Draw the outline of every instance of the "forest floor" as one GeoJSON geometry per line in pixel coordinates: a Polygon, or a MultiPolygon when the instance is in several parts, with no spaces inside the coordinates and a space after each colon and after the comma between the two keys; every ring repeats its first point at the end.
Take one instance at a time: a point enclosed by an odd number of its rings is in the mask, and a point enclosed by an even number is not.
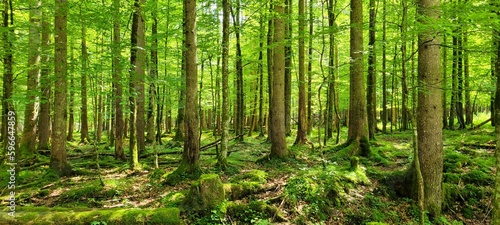
{"type": "MultiPolygon", "coordinates": [[[[16,179],[16,219],[9,218],[7,205],[10,191],[7,187],[9,176],[8,167],[0,167],[0,195],[2,206],[0,224],[175,224],[181,222],[187,224],[418,224],[418,208],[413,200],[401,196],[394,190],[393,179],[404,172],[412,161],[412,133],[395,131],[389,134],[377,134],[377,140],[370,143],[372,154],[367,158],[360,158],[360,169],[350,169],[350,158],[331,141],[325,146],[318,146],[315,134],[309,137],[315,144],[314,149],[309,145],[293,147],[294,135],[287,138],[293,156],[287,161],[257,161],[268,156],[270,144],[255,135],[245,138],[244,142],[230,141],[229,169],[223,173],[216,168],[216,149],[212,148],[201,152],[201,162],[203,173],[218,173],[225,187],[229,186],[232,190],[226,195],[227,199],[215,209],[203,214],[192,214],[183,209],[183,203],[193,181],[187,180],[173,186],[165,185],[165,177],[175,169],[181,157],[182,147],[172,147],[169,134],[163,138],[163,145],[155,146],[159,153],[159,169],[154,168],[154,151],[151,145],[140,159],[142,171],[130,171],[127,163],[114,160],[113,151],[105,142],[97,145],[81,145],[76,142],[68,143],[68,158],[75,173],[73,176],[60,178],[48,169],[49,156],[41,154],[24,161],[16,179]],[[95,147],[99,149],[99,156],[97,161],[95,147]]],[[[488,224],[492,206],[494,151],[495,145],[492,126],[486,125],[476,130],[444,131],[444,193],[443,216],[435,220],[440,224],[488,224]]],[[[212,143],[215,139],[208,130],[202,137],[201,145],[212,143]]],[[[341,141],[346,135],[346,130],[341,131],[341,141]]]]}

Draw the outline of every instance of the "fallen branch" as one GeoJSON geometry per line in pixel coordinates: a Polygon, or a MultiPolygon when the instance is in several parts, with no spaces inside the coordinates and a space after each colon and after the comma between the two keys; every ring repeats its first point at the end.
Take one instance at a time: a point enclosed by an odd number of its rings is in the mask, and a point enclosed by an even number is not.
{"type": "Polygon", "coordinates": [[[483,149],[495,149],[496,145],[485,144],[481,144],[467,143],[463,143],[462,145],[466,147],[480,148],[483,149]]]}
{"type": "Polygon", "coordinates": [[[469,130],[473,130],[477,129],[486,124],[492,120],[490,117],[489,119],[477,125],[470,128],[469,130]]]}

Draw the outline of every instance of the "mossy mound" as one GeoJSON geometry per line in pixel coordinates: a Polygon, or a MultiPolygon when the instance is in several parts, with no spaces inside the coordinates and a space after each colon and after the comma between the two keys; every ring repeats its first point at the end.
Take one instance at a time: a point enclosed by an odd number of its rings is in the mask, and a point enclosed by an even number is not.
{"type": "Polygon", "coordinates": [[[204,212],[209,212],[214,209],[225,200],[225,192],[224,187],[219,175],[215,174],[203,174],[198,181],[194,182],[191,187],[188,194],[185,199],[183,205],[185,209],[189,211],[204,212]]]}
{"type": "Polygon", "coordinates": [[[41,207],[34,208],[30,207],[18,207],[14,218],[5,213],[0,214],[0,220],[6,222],[11,225],[29,225],[33,224],[42,225],[46,224],[49,225],[64,225],[68,224],[75,225],[101,224],[116,225],[152,224],[172,225],[177,224],[182,224],[180,217],[180,210],[176,208],[144,209],[132,208],[110,209],[88,210],[90,209],[66,209],[62,208],[52,209],[41,207]]]}
{"type": "Polygon", "coordinates": [[[277,222],[286,222],[286,220],[283,216],[279,209],[266,203],[262,201],[253,201],[248,204],[240,204],[232,202],[228,202],[226,206],[226,216],[232,218],[245,224],[254,224],[255,221],[269,219],[273,220],[277,222]]]}

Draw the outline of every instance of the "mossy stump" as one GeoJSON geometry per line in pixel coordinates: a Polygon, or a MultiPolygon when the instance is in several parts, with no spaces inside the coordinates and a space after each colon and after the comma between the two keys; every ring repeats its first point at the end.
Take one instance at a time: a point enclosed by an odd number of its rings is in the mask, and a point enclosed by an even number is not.
{"type": "Polygon", "coordinates": [[[193,183],[186,198],[184,202],[184,208],[189,211],[204,212],[209,212],[214,209],[225,200],[225,192],[224,187],[219,175],[215,174],[202,174],[199,180],[193,183]]]}

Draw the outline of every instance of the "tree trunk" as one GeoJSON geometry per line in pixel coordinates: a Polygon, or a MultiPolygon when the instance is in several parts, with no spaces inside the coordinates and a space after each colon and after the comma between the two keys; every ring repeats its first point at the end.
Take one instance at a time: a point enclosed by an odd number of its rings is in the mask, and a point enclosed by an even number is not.
{"type": "Polygon", "coordinates": [[[295,145],[301,145],[307,143],[307,126],[306,103],[306,92],[305,67],[305,57],[304,50],[305,44],[304,40],[305,32],[305,13],[304,15],[305,1],[303,0],[299,0],[298,5],[299,22],[298,26],[299,42],[298,40],[299,50],[298,49],[299,57],[299,63],[298,67],[299,79],[298,81],[299,85],[298,113],[298,125],[297,136],[295,141],[295,145]]]}
{"type": "Polygon", "coordinates": [[[270,157],[273,158],[284,158],[288,156],[288,152],[286,144],[285,135],[285,83],[285,27],[284,19],[285,17],[285,11],[283,7],[284,3],[284,0],[274,1],[274,5],[273,5],[276,15],[273,20],[274,26],[274,36],[273,41],[275,44],[273,51],[273,59],[272,100],[270,105],[271,111],[271,129],[270,138],[272,143],[270,157]]]}
{"type": "MultiPolygon", "coordinates": [[[[443,90],[447,90],[447,48],[442,48],[442,88],[443,90]]],[[[443,116],[442,114],[443,120],[442,119],[443,125],[443,129],[448,129],[447,112],[447,100],[446,102],[447,96],[447,91],[446,91],[442,91],[442,100],[443,116]]],[[[446,38],[446,34],[444,34],[443,37],[443,45],[447,45],[446,38]]]]}
{"type": "MultiPolygon", "coordinates": [[[[495,180],[495,184],[492,203],[493,203],[493,210],[491,222],[492,225],[496,225],[500,224],[500,126],[495,126],[496,146],[495,151],[496,165],[495,163],[496,171],[495,180]]],[[[496,119],[496,121],[500,121],[500,28],[496,27],[493,32],[493,41],[496,48],[496,56],[492,54],[492,58],[496,58],[495,63],[496,86],[495,101],[495,107],[494,116],[496,119]]],[[[500,19],[500,9],[498,8],[500,5],[497,1],[491,1],[491,5],[496,6],[497,11],[496,12],[497,19],[500,19]]]]}
{"type": "Polygon", "coordinates": [[[357,146],[353,150],[352,155],[368,155],[369,153],[368,134],[366,105],[365,84],[363,73],[363,34],[362,25],[363,21],[362,6],[362,0],[351,0],[351,10],[350,19],[351,23],[350,34],[350,55],[351,59],[350,70],[350,94],[349,115],[348,138],[348,143],[353,143],[357,146]]]}
{"type": "Polygon", "coordinates": [[[374,140],[376,131],[377,123],[377,117],[376,110],[377,106],[376,101],[376,65],[375,42],[375,31],[376,15],[375,0],[370,0],[369,5],[369,41],[368,46],[369,50],[368,61],[368,66],[367,89],[367,105],[368,131],[370,140],[374,140]]]}
{"type": "Polygon", "coordinates": [[[259,137],[264,137],[264,80],[264,71],[263,67],[264,63],[263,55],[264,43],[265,39],[264,38],[265,33],[264,29],[265,25],[264,24],[265,20],[263,15],[260,15],[260,19],[259,40],[259,56],[258,60],[259,86],[259,116],[258,120],[259,130],[259,137]]]}
{"type": "Polygon", "coordinates": [[[419,49],[418,54],[418,77],[419,83],[417,121],[418,143],[418,148],[420,167],[424,182],[424,197],[425,208],[430,214],[431,218],[437,218],[440,216],[442,203],[442,182],[443,160],[442,129],[442,112],[441,91],[440,44],[439,40],[436,36],[437,31],[432,29],[433,24],[427,24],[430,22],[436,21],[439,17],[440,4],[439,0],[419,0],[417,4],[418,22],[424,25],[425,30],[423,30],[419,33],[418,42],[419,49]]]}
{"type": "Polygon", "coordinates": [[[135,85],[135,90],[137,91],[136,108],[137,117],[136,118],[136,126],[137,146],[137,150],[141,153],[145,151],[145,129],[146,125],[145,116],[145,65],[146,61],[145,38],[145,19],[142,7],[145,5],[145,0],[136,0],[136,11],[134,15],[138,16],[137,17],[137,32],[136,36],[137,40],[136,51],[136,58],[134,64],[135,68],[134,75],[136,76],[135,85]]]}
{"type": "Polygon", "coordinates": [[[120,31],[120,0],[113,0],[113,43],[112,47],[113,55],[113,76],[114,98],[115,120],[114,118],[115,133],[115,159],[125,161],[126,159],[123,146],[124,128],[124,122],[122,104],[121,106],[122,98],[122,68],[120,64],[121,60],[122,60],[120,42],[121,42],[120,31]]]}
{"type": "Polygon", "coordinates": [[[307,80],[307,119],[308,123],[307,128],[307,134],[311,134],[313,126],[312,111],[312,94],[313,96],[312,89],[312,63],[313,59],[312,57],[313,47],[312,43],[313,39],[314,14],[313,5],[313,0],[309,0],[309,34],[308,47],[308,51],[307,80]]]}
{"type": "Polygon", "coordinates": [[[185,39],[184,54],[185,58],[186,78],[186,91],[185,130],[186,137],[184,141],[184,148],[181,165],[179,167],[185,172],[189,173],[199,171],[199,119],[197,99],[198,99],[197,62],[196,24],[196,0],[184,0],[184,26],[183,30],[185,39]]]}
{"type": "Polygon", "coordinates": [[[81,56],[82,58],[81,73],[82,71],[80,83],[81,89],[81,130],[80,143],[90,142],[89,132],[88,125],[88,119],[87,96],[87,71],[88,55],[87,51],[86,38],[85,21],[80,8],[80,15],[82,20],[81,29],[82,36],[81,43],[81,56]]]}
{"type": "Polygon", "coordinates": [[[228,88],[229,78],[228,62],[229,52],[229,15],[230,11],[229,0],[223,0],[222,3],[223,10],[222,45],[222,110],[221,112],[222,116],[221,127],[221,149],[218,153],[217,158],[218,160],[217,165],[222,169],[226,169],[227,165],[227,160],[226,158],[228,150],[229,128],[229,92],[228,88]]]}
{"type": "MultiPolygon", "coordinates": [[[[2,37],[4,46],[3,53],[3,84],[2,107],[2,136],[3,142],[1,160],[4,156],[6,154],[5,149],[7,149],[8,144],[9,140],[7,136],[12,136],[8,134],[8,119],[9,115],[16,115],[14,106],[12,98],[14,86],[13,85],[14,80],[13,67],[13,50],[11,40],[14,34],[12,10],[11,6],[12,2],[7,0],[3,0],[3,10],[2,14],[3,20],[2,27],[4,28],[2,32],[2,37]],[[10,24],[9,21],[9,16],[10,18],[10,24]]],[[[19,152],[17,146],[13,146],[17,149],[16,154],[19,152]]],[[[14,139],[16,136],[14,133],[14,139]]]]}
{"type": "MultiPolygon", "coordinates": [[[[464,91],[463,62],[463,32],[462,28],[458,28],[456,33],[457,39],[457,82],[458,80],[457,89],[456,111],[459,124],[459,129],[465,129],[465,121],[464,116],[463,101],[464,97],[463,95],[464,91]]],[[[459,27],[461,23],[461,16],[459,16],[457,22],[459,27]]],[[[460,5],[460,0],[459,3],[460,5]]]]}
{"type": "MultiPolygon", "coordinates": [[[[272,114],[272,109],[273,101],[272,103],[273,97],[272,98],[273,92],[273,60],[274,48],[272,47],[273,41],[274,43],[273,37],[273,33],[274,19],[270,18],[268,21],[267,44],[267,61],[268,83],[268,102],[269,108],[268,117],[266,121],[266,127],[268,131],[268,141],[272,140],[271,139],[272,133],[272,129],[269,125],[272,119],[273,113],[272,114]]],[[[271,0],[269,4],[269,12],[271,16],[273,13],[273,0],[271,0]]]]}
{"type": "Polygon", "coordinates": [[[67,161],[66,145],[67,113],[67,104],[66,100],[67,94],[67,24],[68,0],[55,0],[55,22],[54,26],[55,38],[54,73],[55,77],[55,85],[57,88],[54,93],[54,97],[57,101],[54,104],[54,118],[52,134],[52,145],[50,161],[50,167],[56,171],[60,176],[66,176],[71,174],[71,168],[67,161]]]}
{"type": "Polygon", "coordinates": [[[382,44],[382,117],[382,133],[387,133],[388,112],[387,105],[387,59],[386,61],[387,43],[386,45],[387,37],[386,26],[387,22],[386,15],[387,15],[386,8],[387,7],[386,0],[383,0],[383,28],[382,33],[383,31],[382,44]]]}
{"type": "Polygon", "coordinates": [[[458,63],[458,38],[456,34],[457,32],[455,29],[452,34],[452,44],[453,48],[452,59],[453,60],[452,67],[452,71],[451,78],[452,82],[450,108],[450,114],[449,118],[448,127],[450,130],[454,130],[456,112],[457,106],[457,89],[458,91],[457,81],[458,73],[457,75],[458,63]]]}
{"type": "Polygon", "coordinates": [[[236,112],[235,119],[235,126],[237,138],[238,141],[243,141],[244,139],[243,130],[244,126],[244,122],[245,114],[244,116],[245,108],[243,78],[243,70],[242,59],[240,31],[241,26],[240,21],[240,16],[241,18],[240,11],[241,11],[240,0],[236,0],[236,15],[233,14],[233,18],[235,30],[236,44],[236,93],[235,114],[236,112]]]}
{"type": "Polygon", "coordinates": [[[467,50],[468,40],[468,32],[464,31],[463,35],[463,39],[464,57],[464,75],[465,107],[465,124],[467,125],[471,125],[472,127],[473,121],[473,112],[471,100],[470,80],[469,59],[469,54],[467,50]]]}
{"type": "Polygon", "coordinates": [[[400,28],[402,44],[401,42],[401,71],[402,93],[402,97],[401,126],[401,130],[408,130],[409,128],[408,124],[409,120],[408,115],[409,110],[408,103],[408,96],[409,94],[407,80],[407,71],[406,67],[407,63],[406,57],[406,53],[407,47],[406,49],[407,18],[408,6],[407,2],[404,0],[401,2],[403,10],[402,20],[400,28]]]}
{"type": "Polygon", "coordinates": [[[51,85],[51,80],[49,76],[50,70],[48,65],[50,56],[48,52],[50,49],[50,31],[49,24],[47,21],[47,11],[42,9],[41,34],[41,63],[40,86],[41,93],[40,102],[40,114],[38,122],[38,141],[39,141],[37,149],[43,149],[45,150],[49,148],[50,126],[51,85]]]}
{"type": "Polygon", "coordinates": [[[36,132],[37,128],[36,125],[38,118],[38,104],[36,92],[40,76],[40,43],[41,39],[40,32],[40,12],[41,0],[31,0],[30,5],[31,9],[29,14],[30,18],[29,41],[28,43],[29,49],[28,62],[29,70],[28,68],[27,87],[26,98],[28,102],[25,109],[24,127],[20,144],[20,150],[23,154],[25,152],[30,154],[35,153],[36,145],[36,132]]]}
{"type": "Polygon", "coordinates": [[[325,141],[333,137],[334,108],[335,96],[335,79],[334,72],[335,68],[334,62],[335,50],[334,45],[335,47],[335,42],[334,33],[336,28],[335,21],[335,16],[333,11],[334,5],[334,0],[329,0],[327,5],[328,17],[328,23],[330,31],[329,32],[329,47],[328,70],[328,79],[327,77],[328,82],[326,110],[325,123],[326,121],[325,132],[325,141]]]}
{"type": "Polygon", "coordinates": [[[292,80],[291,82],[292,77],[291,73],[292,67],[292,50],[291,46],[292,32],[292,0],[285,0],[285,13],[286,17],[285,22],[285,53],[285,79],[284,77],[285,87],[285,135],[287,136],[291,136],[291,108],[292,90],[291,86],[292,80]]]}
{"type": "MultiPolygon", "coordinates": [[[[67,136],[67,141],[72,141],[74,140],[73,136],[74,122],[74,90],[75,86],[74,83],[74,79],[72,76],[70,79],[69,102],[69,107],[68,105],[69,111],[68,131],[67,136]]],[[[70,69],[70,73],[73,74],[73,69],[70,69]]],[[[70,55],[71,61],[73,61],[73,57],[71,56],[70,55]]],[[[72,53],[72,48],[71,51],[72,53]]]]}
{"type": "Polygon", "coordinates": [[[157,16],[157,1],[154,1],[154,8],[152,12],[152,20],[153,18],[151,33],[152,38],[153,38],[150,52],[151,56],[151,63],[149,66],[150,70],[149,73],[151,81],[149,87],[149,100],[147,114],[147,136],[146,140],[148,143],[152,143],[156,137],[155,132],[155,118],[154,114],[155,108],[155,102],[156,90],[155,83],[158,79],[158,49],[157,28],[158,21],[157,16]]]}

